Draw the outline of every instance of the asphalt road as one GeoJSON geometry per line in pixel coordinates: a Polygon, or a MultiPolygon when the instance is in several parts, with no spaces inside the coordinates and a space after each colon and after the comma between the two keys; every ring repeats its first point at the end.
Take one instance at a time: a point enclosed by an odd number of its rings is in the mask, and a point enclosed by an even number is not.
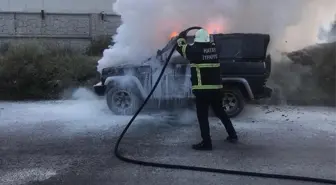
{"type": "MultiPolygon", "coordinates": [[[[239,176],[145,167],[121,162],[113,156],[113,148],[117,138],[125,124],[131,117],[111,115],[102,101],[66,101],[62,102],[16,103],[0,103],[0,154],[1,158],[0,175],[0,185],[114,185],[131,184],[144,185],[152,184],[165,185],[202,185],[206,184],[231,185],[271,185],[315,184],[304,182],[244,177],[239,176]]],[[[190,145],[198,141],[199,137],[198,126],[193,112],[161,113],[153,113],[149,115],[141,115],[130,129],[121,145],[121,151],[129,157],[151,161],[198,166],[280,174],[299,175],[322,178],[336,179],[336,132],[336,113],[334,108],[299,107],[249,106],[246,111],[240,117],[233,120],[241,141],[235,145],[224,142],[227,135],[224,128],[217,119],[211,117],[211,128],[214,150],[210,152],[195,152],[190,149],[190,145]]]]}

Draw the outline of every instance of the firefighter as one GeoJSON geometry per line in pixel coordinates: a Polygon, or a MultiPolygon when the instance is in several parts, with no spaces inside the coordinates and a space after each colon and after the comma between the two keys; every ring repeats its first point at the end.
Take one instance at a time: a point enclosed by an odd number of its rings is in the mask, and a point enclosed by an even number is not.
{"type": "Polygon", "coordinates": [[[192,148],[196,150],[212,150],[212,145],[209,127],[208,114],[209,106],[211,106],[215,114],[222,122],[228,134],[227,141],[235,143],[238,139],[236,132],[231,122],[231,121],[222,107],[222,97],[221,90],[223,87],[221,83],[221,79],[220,64],[218,60],[218,56],[216,50],[215,43],[210,41],[210,35],[205,29],[199,29],[195,34],[194,43],[191,45],[187,44],[186,39],[186,33],[182,32],[178,37],[176,50],[185,58],[190,61],[192,87],[192,91],[196,98],[197,117],[199,122],[202,140],[199,144],[192,145],[192,148]]]}

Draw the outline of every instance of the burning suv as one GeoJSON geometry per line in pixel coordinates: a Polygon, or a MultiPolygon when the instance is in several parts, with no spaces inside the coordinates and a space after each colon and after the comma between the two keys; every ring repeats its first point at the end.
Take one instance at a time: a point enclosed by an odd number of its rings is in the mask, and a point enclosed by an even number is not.
{"type": "MultiPolygon", "coordinates": [[[[222,102],[223,108],[230,117],[234,117],[241,113],[244,108],[245,102],[271,97],[272,89],[266,86],[266,82],[270,76],[271,68],[271,59],[270,55],[266,54],[270,40],[270,36],[266,34],[238,33],[233,33],[229,34],[212,34],[211,39],[216,43],[222,70],[223,95],[222,102]]],[[[170,42],[161,50],[158,50],[156,55],[143,62],[142,65],[124,65],[104,68],[101,73],[100,82],[93,86],[97,95],[102,96],[106,96],[107,105],[112,112],[116,114],[129,115],[135,113],[151,90],[166,60],[168,54],[171,50],[176,42],[176,38],[172,38],[170,42]]],[[[192,105],[194,98],[191,90],[190,71],[189,62],[178,54],[172,56],[172,58],[156,90],[155,90],[149,103],[156,108],[171,107],[177,106],[179,107],[192,105]]],[[[188,42],[191,43],[193,38],[188,37],[188,42]]]]}

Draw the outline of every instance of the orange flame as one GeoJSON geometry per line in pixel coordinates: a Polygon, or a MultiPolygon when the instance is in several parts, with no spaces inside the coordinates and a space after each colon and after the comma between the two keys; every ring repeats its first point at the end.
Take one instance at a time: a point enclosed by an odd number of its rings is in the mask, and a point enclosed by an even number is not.
{"type": "Polygon", "coordinates": [[[170,39],[176,36],[178,36],[178,33],[175,31],[170,34],[170,39]]]}
{"type": "MultiPolygon", "coordinates": [[[[224,32],[224,25],[213,23],[211,23],[207,25],[204,29],[206,29],[210,35],[211,34],[222,33],[224,32]]],[[[179,33],[175,31],[173,31],[170,35],[170,39],[176,36],[178,36],[179,33]]]]}
{"type": "Polygon", "coordinates": [[[211,34],[222,33],[224,32],[224,26],[219,24],[211,23],[206,26],[206,30],[211,34]]]}

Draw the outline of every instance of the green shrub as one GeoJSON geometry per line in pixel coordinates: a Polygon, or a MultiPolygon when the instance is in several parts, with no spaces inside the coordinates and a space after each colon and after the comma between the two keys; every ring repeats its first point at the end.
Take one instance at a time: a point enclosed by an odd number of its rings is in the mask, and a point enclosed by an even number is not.
{"type": "Polygon", "coordinates": [[[2,55],[6,52],[8,51],[9,47],[9,43],[4,43],[0,45],[0,55],[2,55]]]}
{"type": "Polygon", "coordinates": [[[99,36],[95,38],[92,40],[90,45],[88,46],[86,50],[86,54],[90,56],[101,56],[105,48],[106,50],[111,44],[111,36],[103,35],[104,36],[99,36]]]}
{"type": "Polygon", "coordinates": [[[17,100],[28,99],[51,99],[58,98],[60,93],[67,88],[86,84],[96,77],[96,61],[89,57],[73,51],[67,48],[54,47],[45,47],[36,42],[26,42],[19,44],[9,44],[8,49],[0,58],[0,99],[13,99],[17,100]]]}

